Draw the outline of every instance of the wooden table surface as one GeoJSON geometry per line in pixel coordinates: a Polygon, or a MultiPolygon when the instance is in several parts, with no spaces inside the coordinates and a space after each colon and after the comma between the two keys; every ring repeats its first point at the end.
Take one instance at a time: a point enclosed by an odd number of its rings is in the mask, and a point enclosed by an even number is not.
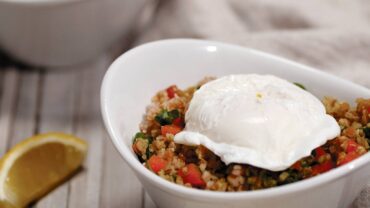
{"type": "Polygon", "coordinates": [[[87,140],[89,144],[89,151],[82,171],[78,173],[68,181],[58,187],[30,207],[45,208],[119,208],[155,208],[154,204],[144,191],[140,183],[127,165],[120,156],[110,141],[102,121],[100,110],[100,85],[105,72],[118,52],[106,54],[90,63],[73,67],[65,67],[57,69],[49,69],[19,66],[7,60],[0,54],[0,156],[17,143],[26,138],[38,133],[53,131],[59,131],[74,134],[87,140]]]}

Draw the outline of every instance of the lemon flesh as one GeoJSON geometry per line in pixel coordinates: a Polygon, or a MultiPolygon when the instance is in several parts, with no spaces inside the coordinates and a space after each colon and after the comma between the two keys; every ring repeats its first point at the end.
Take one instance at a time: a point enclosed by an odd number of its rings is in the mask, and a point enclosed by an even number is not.
{"type": "Polygon", "coordinates": [[[32,137],[23,141],[10,150],[0,161],[0,200],[4,207],[23,207],[42,196],[52,189],[69,176],[75,172],[82,163],[85,157],[87,149],[87,144],[82,140],[73,136],[61,133],[49,133],[32,137]]]}

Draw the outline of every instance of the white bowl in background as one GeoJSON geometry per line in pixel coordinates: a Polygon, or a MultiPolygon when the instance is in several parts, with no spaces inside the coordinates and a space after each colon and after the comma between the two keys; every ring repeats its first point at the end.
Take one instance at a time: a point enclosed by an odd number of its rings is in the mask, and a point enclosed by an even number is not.
{"type": "Polygon", "coordinates": [[[0,47],[13,56],[25,62],[36,65],[49,66],[55,66],[70,65],[84,62],[97,56],[109,47],[116,41],[124,35],[128,33],[144,6],[149,0],[43,0],[0,0],[0,47]]]}
{"type": "Polygon", "coordinates": [[[125,160],[134,171],[153,200],[159,207],[166,208],[178,207],[183,208],[201,207],[206,208],[237,207],[250,208],[254,207],[265,208],[302,208],[323,207],[327,208],[348,207],[366,184],[370,178],[370,154],[368,153],[352,162],[321,175],[308,179],[279,187],[262,190],[233,193],[207,191],[188,188],[169,182],[159,177],[144,167],[138,160],[131,148],[132,137],[137,131],[146,107],[150,102],[151,97],[158,91],[170,85],[175,84],[182,88],[193,85],[206,76],[220,76],[229,74],[248,73],[273,74],[291,81],[302,83],[311,92],[319,98],[328,95],[353,103],[355,98],[362,97],[370,98],[370,90],[350,82],[300,64],[268,54],[250,49],[216,42],[193,40],[180,40],[165,40],[142,45],[127,52],[118,58],[109,68],[102,83],[101,96],[101,108],[106,127],[115,146],[125,160]]]}

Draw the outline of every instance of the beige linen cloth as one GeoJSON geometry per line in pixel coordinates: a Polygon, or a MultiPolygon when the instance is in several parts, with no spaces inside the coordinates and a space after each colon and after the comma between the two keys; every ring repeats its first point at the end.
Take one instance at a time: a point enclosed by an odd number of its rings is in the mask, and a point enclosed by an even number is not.
{"type": "MultiPolygon", "coordinates": [[[[151,23],[141,29],[138,43],[167,38],[195,38],[208,39],[232,43],[254,48],[281,56],[322,69],[328,72],[363,85],[370,89],[370,0],[163,0],[158,7],[155,16],[151,19],[151,23]]],[[[370,207],[370,185],[362,192],[354,203],[352,207],[361,208],[370,207]]]]}

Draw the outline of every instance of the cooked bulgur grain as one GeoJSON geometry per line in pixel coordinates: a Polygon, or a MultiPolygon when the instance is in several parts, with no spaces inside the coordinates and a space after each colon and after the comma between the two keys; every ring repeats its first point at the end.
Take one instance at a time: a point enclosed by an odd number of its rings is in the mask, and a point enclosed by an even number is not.
{"type": "Polygon", "coordinates": [[[327,97],[323,100],[327,113],[333,116],[341,127],[341,135],[312,151],[311,155],[298,161],[286,170],[274,172],[244,164],[233,164],[225,165],[219,157],[203,146],[189,146],[174,143],[174,135],[185,127],[184,116],[189,103],[195,91],[204,84],[214,78],[206,78],[194,86],[183,91],[174,85],[157,93],[152,99],[152,103],[148,107],[140,127],[140,132],[135,135],[133,142],[133,149],[143,164],[161,177],[172,182],[189,187],[218,191],[238,191],[262,189],[282,185],[315,176],[347,163],[369,151],[370,133],[370,99],[360,98],[356,100],[357,106],[352,109],[348,103],[338,101],[333,98],[327,97]]]}

